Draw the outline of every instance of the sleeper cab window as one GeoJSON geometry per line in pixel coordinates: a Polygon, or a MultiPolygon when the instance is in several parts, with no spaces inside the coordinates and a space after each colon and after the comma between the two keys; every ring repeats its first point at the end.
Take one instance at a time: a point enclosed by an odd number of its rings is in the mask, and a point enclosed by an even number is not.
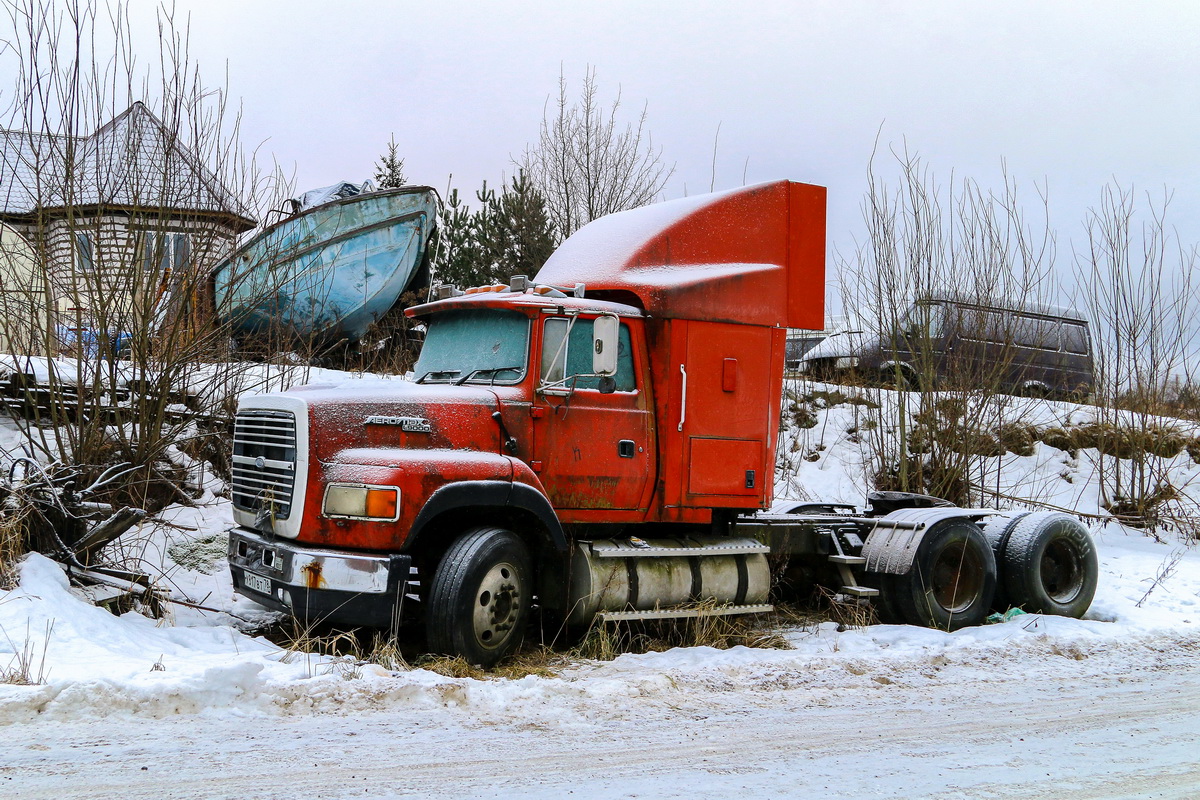
{"type": "MultiPolygon", "coordinates": [[[[576,318],[573,325],[568,317],[551,317],[544,321],[541,366],[542,383],[547,384],[565,382],[564,388],[589,389],[596,390],[599,386],[599,378],[592,374],[593,320],[576,318]]],[[[631,392],[636,390],[630,333],[627,325],[622,322],[618,339],[618,367],[615,379],[617,392],[631,392]]]]}

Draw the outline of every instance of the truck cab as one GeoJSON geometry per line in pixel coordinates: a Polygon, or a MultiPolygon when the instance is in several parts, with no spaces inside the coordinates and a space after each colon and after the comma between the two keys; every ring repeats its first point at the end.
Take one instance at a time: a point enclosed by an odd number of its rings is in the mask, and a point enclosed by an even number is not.
{"type": "MultiPolygon", "coordinates": [[[[591,622],[769,611],[770,553],[803,555],[833,569],[845,593],[864,598],[879,594],[853,573],[873,551],[881,569],[908,571],[927,522],[754,515],[771,505],[787,330],[824,327],[824,188],[782,181],[637,209],[596,220],[562,243],[533,282],[518,275],[508,283],[473,288],[437,287],[435,299],[405,312],[424,321],[428,332],[411,380],[364,379],[243,398],[235,421],[232,488],[235,526],[230,532],[229,559],[235,590],[267,606],[319,621],[395,628],[407,618],[423,622],[427,648],[488,666],[514,650],[535,604],[561,624],[583,627],[591,622]],[[909,532],[883,541],[869,532],[909,532]]],[[[992,566],[960,589],[961,557],[937,543],[941,598],[950,603],[946,625],[970,622],[989,601],[996,576],[989,550],[968,563],[992,566]]],[[[933,508],[932,528],[970,513],[933,508]]],[[[926,614],[929,604],[913,602],[913,615],[926,614]]],[[[988,547],[977,529],[971,547],[988,547]]]]}
{"type": "Polygon", "coordinates": [[[495,286],[414,309],[426,322],[429,334],[413,373],[416,384],[486,387],[496,395],[504,452],[521,463],[520,479],[544,492],[562,522],[587,522],[596,519],[614,523],[641,522],[650,506],[656,462],[653,396],[642,314],[635,307],[572,296],[558,290],[528,292],[520,275],[511,286],[495,286]]]}

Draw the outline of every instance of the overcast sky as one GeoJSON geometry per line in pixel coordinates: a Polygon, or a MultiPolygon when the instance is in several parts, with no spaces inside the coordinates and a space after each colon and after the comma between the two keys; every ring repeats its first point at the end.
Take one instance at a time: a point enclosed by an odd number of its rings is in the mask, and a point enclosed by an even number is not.
{"type": "MultiPolygon", "coordinates": [[[[246,139],[295,169],[299,189],[368,177],[389,136],[395,134],[411,180],[444,189],[450,174],[461,191],[499,180],[537,131],[547,97],[556,90],[560,67],[575,88],[590,64],[606,99],[620,91],[629,116],[648,104],[648,126],[665,159],[677,165],[666,198],[782,177],[829,186],[831,243],[848,246],[858,221],[867,165],[877,133],[884,147],[906,142],[940,174],[974,177],[995,184],[1002,160],[1036,203],[1033,183],[1047,182],[1063,249],[1079,237],[1079,221],[1110,178],[1160,193],[1164,186],[1175,192],[1174,218],[1185,240],[1200,240],[1196,131],[1200,123],[1200,5],[1186,2],[842,2],[744,3],[714,2],[382,2],[290,0],[178,0],[181,14],[190,14],[192,50],[204,73],[219,81],[227,65],[231,92],[244,101],[246,139]],[[715,178],[711,160],[719,124],[715,178]]],[[[134,13],[149,20],[152,4],[138,2],[134,13]]]]}

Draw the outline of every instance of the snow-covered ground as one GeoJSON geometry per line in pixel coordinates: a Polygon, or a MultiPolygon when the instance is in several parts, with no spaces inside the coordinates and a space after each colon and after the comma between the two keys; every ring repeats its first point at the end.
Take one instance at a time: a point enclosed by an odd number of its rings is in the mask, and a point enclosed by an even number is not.
{"type": "MultiPolygon", "coordinates": [[[[168,565],[167,585],[219,613],[174,606],[171,619],[111,615],[73,595],[59,566],[37,555],[24,560],[19,589],[0,594],[0,670],[26,665],[37,685],[0,685],[0,724],[8,724],[0,751],[0,796],[27,797],[533,797],[723,797],[751,792],[758,796],[895,797],[1194,797],[1200,789],[1200,554],[1172,536],[1157,540],[1113,524],[1093,527],[1101,558],[1101,586],[1085,620],[1028,615],[951,634],[899,625],[840,631],[832,623],[783,631],[791,650],[693,648],[570,665],[554,677],[460,680],[417,669],[397,672],[296,653],[238,632],[229,613],[250,617],[258,607],[233,597],[223,561],[222,531],[230,524],[229,508],[211,481],[199,508],[173,510],[171,527],[143,531],[134,545],[150,564],[168,565]]],[[[853,409],[840,405],[820,413],[817,427],[790,433],[800,444],[796,484],[828,500],[862,500],[862,454],[849,435],[853,409]]],[[[1097,493],[1087,451],[1075,458],[1040,443],[1031,457],[1005,456],[1001,477],[1013,486],[1039,486],[1039,499],[1095,514],[1097,493]]],[[[1186,495],[1197,468],[1185,454],[1167,465],[1186,495]]],[[[1047,404],[1047,413],[1061,420],[1062,404],[1047,404]]]]}

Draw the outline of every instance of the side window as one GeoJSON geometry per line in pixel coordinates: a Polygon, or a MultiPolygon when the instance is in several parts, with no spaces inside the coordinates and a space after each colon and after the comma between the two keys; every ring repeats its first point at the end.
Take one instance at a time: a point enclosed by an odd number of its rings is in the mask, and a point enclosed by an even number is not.
{"type": "Polygon", "coordinates": [[[138,260],[143,271],[148,272],[153,270],[159,259],[162,245],[160,235],[154,232],[147,231],[140,235],[138,260]]]}
{"type": "Polygon", "coordinates": [[[990,343],[1006,344],[1011,338],[1009,329],[1010,323],[999,313],[989,310],[985,315],[983,326],[982,338],[990,343]]]}
{"type": "Polygon", "coordinates": [[[568,330],[569,320],[562,318],[550,318],[545,321],[542,346],[541,369],[541,382],[546,383],[556,383],[563,380],[566,354],[566,343],[564,339],[568,330]]]}
{"type": "Polygon", "coordinates": [[[953,327],[959,337],[977,341],[1003,341],[1002,321],[994,313],[983,309],[953,306],[951,312],[955,318],[953,327]]]}
{"type": "Polygon", "coordinates": [[[1069,323],[1063,323],[1062,327],[1063,349],[1067,352],[1074,354],[1085,355],[1089,352],[1088,345],[1087,329],[1084,325],[1069,323]]]}
{"type": "MultiPolygon", "coordinates": [[[[541,379],[543,383],[557,383],[576,376],[585,376],[566,383],[566,389],[573,385],[578,389],[598,389],[600,379],[592,375],[592,358],[593,324],[592,320],[576,318],[573,326],[567,318],[555,317],[546,320],[544,327],[541,362],[541,379]]],[[[630,333],[627,324],[621,323],[618,341],[618,370],[615,378],[617,391],[627,392],[636,390],[630,333]]]]}
{"type": "Polygon", "coordinates": [[[144,272],[156,271],[165,274],[183,269],[191,259],[190,237],[186,234],[147,231],[142,233],[139,245],[139,262],[144,272]]]}
{"type": "Polygon", "coordinates": [[[1038,319],[1027,317],[1018,317],[1015,322],[1015,343],[1019,346],[1029,348],[1058,351],[1060,346],[1058,329],[1059,325],[1056,321],[1038,319]]]}
{"type": "Polygon", "coordinates": [[[911,340],[930,339],[937,339],[941,337],[943,330],[943,324],[946,313],[946,307],[941,304],[935,303],[920,302],[913,305],[908,311],[902,324],[903,335],[911,340]]]}
{"type": "Polygon", "coordinates": [[[87,233],[75,233],[77,271],[81,273],[88,273],[93,271],[94,267],[94,257],[91,236],[87,233]]]}
{"type": "Polygon", "coordinates": [[[191,258],[191,243],[188,234],[172,234],[172,268],[176,271],[182,270],[189,265],[191,258]]]}

